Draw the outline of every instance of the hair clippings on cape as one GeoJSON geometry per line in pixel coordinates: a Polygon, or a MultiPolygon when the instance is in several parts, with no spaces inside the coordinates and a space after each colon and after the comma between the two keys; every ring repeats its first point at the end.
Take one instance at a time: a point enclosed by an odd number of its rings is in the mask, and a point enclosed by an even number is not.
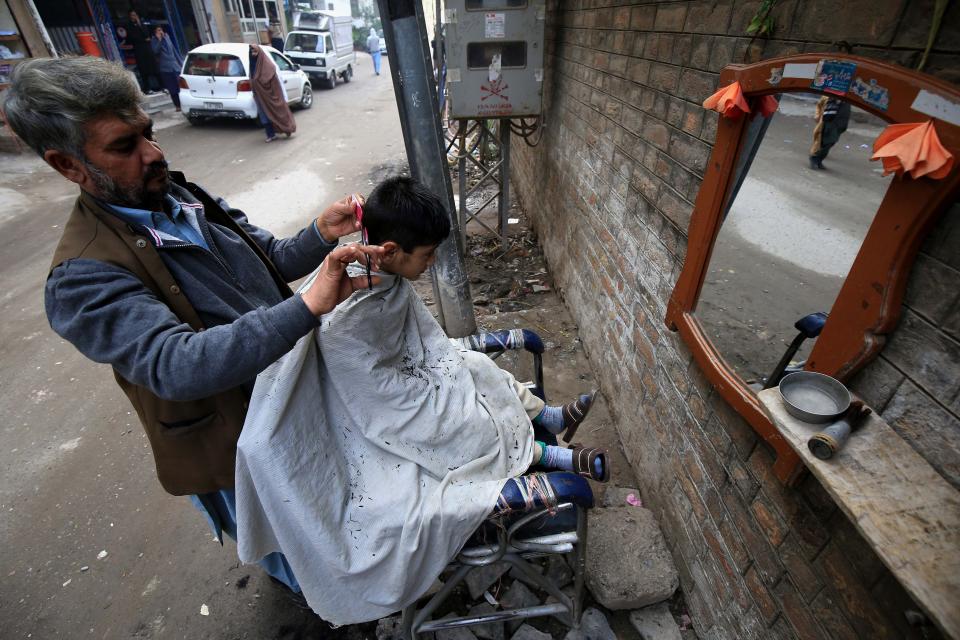
{"type": "MultiPolygon", "coordinates": [[[[361,227],[361,244],[366,247],[369,243],[367,231],[362,222],[363,216],[363,209],[355,194],[350,196],[354,207],[354,211],[357,222],[361,227]]],[[[367,281],[369,290],[372,290],[372,281],[369,255],[365,255],[367,281]]]]}

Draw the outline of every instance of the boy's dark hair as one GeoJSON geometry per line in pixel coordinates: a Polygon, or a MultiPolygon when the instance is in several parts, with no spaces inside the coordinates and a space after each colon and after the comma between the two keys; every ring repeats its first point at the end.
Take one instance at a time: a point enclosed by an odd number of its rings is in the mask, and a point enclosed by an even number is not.
{"type": "Polygon", "coordinates": [[[363,206],[363,225],[367,229],[369,242],[378,245],[390,240],[394,241],[406,252],[412,252],[417,246],[437,245],[450,234],[450,222],[448,213],[442,201],[420,183],[408,176],[394,176],[380,183],[371,193],[363,206]]]}

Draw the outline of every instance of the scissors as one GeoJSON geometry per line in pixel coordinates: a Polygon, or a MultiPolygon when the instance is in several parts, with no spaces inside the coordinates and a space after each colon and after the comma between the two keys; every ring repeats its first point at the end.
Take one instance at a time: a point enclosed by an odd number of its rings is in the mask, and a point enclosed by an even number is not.
{"type": "MultiPolygon", "coordinates": [[[[363,210],[360,202],[355,195],[351,195],[351,200],[354,207],[354,211],[357,222],[361,227],[361,241],[362,245],[367,246],[369,242],[367,229],[362,225],[363,214],[363,210]]],[[[370,256],[366,254],[366,273],[368,284],[368,289],[372,289],[372,281],[370,263],[370,256]]]]}

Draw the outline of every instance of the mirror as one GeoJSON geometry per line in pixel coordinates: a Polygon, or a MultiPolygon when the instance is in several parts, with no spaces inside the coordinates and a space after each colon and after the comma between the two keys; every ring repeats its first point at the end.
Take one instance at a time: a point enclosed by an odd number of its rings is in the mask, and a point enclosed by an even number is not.
{"type": "Polygon", "coordinates": [[[795,93],[781,95],[779,110],[768,119],[756,114],[746,126],[744,147],[737,161],[734,181],[694,313],[706,335],[728,364],[754,390],[762,388],[792,343],[797,342],[793,368],[801,368],[823,323],[811,330],[808,319],[806,339],[799,339],[795,323],[812,313],[830,312],[893,177],[882,177],[880,163],[870,161],[873,143],[887,123],[836,96],[795,93]]]}

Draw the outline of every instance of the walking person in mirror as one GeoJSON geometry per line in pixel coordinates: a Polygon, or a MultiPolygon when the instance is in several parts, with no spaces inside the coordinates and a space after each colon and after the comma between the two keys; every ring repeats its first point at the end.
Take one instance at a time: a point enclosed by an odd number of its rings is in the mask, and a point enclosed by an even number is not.
{"type": "Polygon", "coordinates": [[[828,154],[831,147],[838,141],[841,134],[846,131],[849,121],[851,110],[850,104],[843,100],[832,96],[822,96],[817,104],[815,114],[817,121],[814,131],[813,140],[809,158],[810,168],[816,170],[824,170],[823,161],[828,154]]]}

